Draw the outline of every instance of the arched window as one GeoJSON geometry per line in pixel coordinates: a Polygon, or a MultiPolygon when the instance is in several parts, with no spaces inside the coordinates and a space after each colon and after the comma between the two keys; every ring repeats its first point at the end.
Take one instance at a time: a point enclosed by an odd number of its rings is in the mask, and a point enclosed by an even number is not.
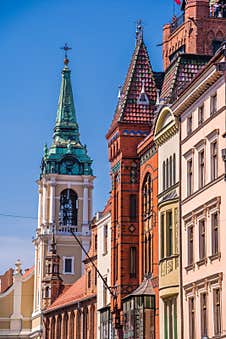
{"type": "Polygon", "coordinates": [[[151,211],[151,178],[150,174],[147,174],[144,181],[143,186],[143,212],[143,217],[144,219],[148,217],[150,217],[151,211]]]}
{"type": "Polygon", "coordinates": [[[78,198],[76,193],[71,189],[66,189],[61,192],[60,199],[59,221],[59,226],[76,226],[77,224],[77,220],[78,202],[78,198]]]}

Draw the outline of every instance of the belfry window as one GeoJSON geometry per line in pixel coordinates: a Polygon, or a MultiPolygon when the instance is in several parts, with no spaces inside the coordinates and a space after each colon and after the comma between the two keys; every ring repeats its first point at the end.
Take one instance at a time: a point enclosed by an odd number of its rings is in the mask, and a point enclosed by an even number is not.
{"type": "Polygon", "coordinates": [[[59,221],[59,225],[62,226],[76,226],[77,224],[77,219],[78,203],[78,199],[77,195],[73,190],[69,189],[64,189],[66,190],[63,190],[60,196],[60,202],[59,221]]]}

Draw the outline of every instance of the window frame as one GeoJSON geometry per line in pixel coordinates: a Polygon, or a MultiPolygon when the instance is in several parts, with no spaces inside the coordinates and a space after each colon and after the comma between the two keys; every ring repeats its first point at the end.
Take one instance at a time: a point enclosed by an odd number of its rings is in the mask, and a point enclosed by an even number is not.
{"type": "Polygon", "coordinates": [[[219,140],[215,139],[210,143],[210,154],[211,160],[210,158],[211,165],[210,163],[211,171],[211,181],[212,181],[218,178],[218,141],[219,140]],[[215,153],[214,151],[214,147],[216,144],[215,153]]]}
{"type": "Polygon", "coordinates": [[[191,134],[193,130],[193,123],[192,114],[190,114],[187,118],[187,136],[191,135],[191,134]]]}
{"type": "Polygon", "coordinates": [[[71,275],[74,274],[74,257],[72,256],[63,256],[63,274],[67,275],[71,275]],[[65,270],[66,266],[65,264],[66,260],[67,260],[70,259],[71,261],[71,268],[72,268],[71,272],[66,272],[65,270]]]}
{"type": "Polygon", "coordinates": [[[214,94],[210,96],[210,116],[217,112],[217,92],[214,93],[214,94]]]}
{"type": "Polygon", "coordinates": [[[222,327],[222,316],[221,307],[222,303],[221,296],[221,291],[219,287],[213,289],[213,314],[214,322],[214,335],[217,336],[221,335],[222,327]],[[219,299],[217,300],[216,292],[219,292],[218,297],[219,299]]]}
{"type": "Polygon", "coordinates": [[[201,328],[201,336],[203,337],[208,336],[208,307],[207,292],[202,292],[200,295],[200,316],[201,324],[200,322],[201,328]],[[204,302],[205,300],[205,304],[204,302]]]}
{"type": "Polygon", "coordinates": [[[193,157],[191,157],[186,161],[187,163],[187,196],[189,196],[193,194],[194,189],[193,185],[194,185],[193,179],[194,181],[193,172],[193,157]]]}
{"type": "Polygon", "coordinates": [[[199,260],[202,260],[206,258],[207,254],[207,250],[206,235],[206,220],[207,219],[204,218],[200,219],[198,225],[199,223],[199,260]]]}
{"type": "Polygon", "coordinates": [[[220,232],[219,221],[219,213],[220,212],[216,211],[212,213],[211,214],[211,240],[212,238],[211,245],[211,250],[212,256],[215,255],[219,254],[220,250],[220,237],[219,230],[220,232]],[[215,223],[216,219],[218,221],[215,223]],[[216,235],[217,233],[217,237],[216,235]]]}
{"type": "Polygon", "coordinates": [[[203,147],[198,153],[198,160],[199,168],[198,166],[199,176],[199,189],[203,188],[205,185],[205,176],[206,178],[205,171],[205,167],[206,169],[205,162],[205,150],[203,147]]]}
{"type": "Polygon", "coordinates": [[[202,105],[198,107],[198,126],[200,126],[204,121],[204,102],[202,105]]]}
{"type": "Polygon", "coordinates": [[[190,225],[187,229],[187,262],[188,266],[195,264],[194,263],[194,225],[190,225]]]}

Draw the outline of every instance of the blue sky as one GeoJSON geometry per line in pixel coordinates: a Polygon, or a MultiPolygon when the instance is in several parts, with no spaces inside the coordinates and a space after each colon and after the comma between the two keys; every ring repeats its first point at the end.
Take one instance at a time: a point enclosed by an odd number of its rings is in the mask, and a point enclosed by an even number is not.
{"type": "MultiPolygon", "coordinates": [[[[27,266],[33,264],[33,247],[31,242],[36,226],[36,220],[4,217],[1,214],[8,214],[37,217],[37,190],[36,181],[39,177],[41,160],[44,143],[50,144],[55,120],[63,62],[63,52],[59,49],[66,41],[73,48],[69,55],[77,117],[80,127],[81,141],[87,145],[89,153],[93,160],[94,173],[96,176],[94,198],[94,211],[103,209],[110,188],[109,173],[105,135],[109,126],[116,106],[118,86],[123,83],[135,44],[135,24],[137,19],[141,18],[144,26],[144,39],[149,51],[151,62],[154,70],[162,70],[161,47],[155,46],[162,41],[162,26],[171,20],[173,13],[173,0],[156,1],[150,0],[116,0],[112,1],[102,0],[88,1],[76,0],[9,0],[1,1],[0,30],[1,52],[0,56],[1,74],[0,100],[1,120],[1,157],[0,176],[1,180],[0,201],[0,272],[13,265],[18,257],[27,266]]],[[[180,9],[176,4],[176,14],[180,9]]]]}

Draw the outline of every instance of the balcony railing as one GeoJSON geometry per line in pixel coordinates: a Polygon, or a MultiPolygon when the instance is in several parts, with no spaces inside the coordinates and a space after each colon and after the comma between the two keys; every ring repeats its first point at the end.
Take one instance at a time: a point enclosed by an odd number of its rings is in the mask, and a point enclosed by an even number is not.
{"type": "Polygon", "coordinates": [[[175,15],[173,18],[172,22],[170,26],[170,32],[172,33],[179,27],[184,23],[184,13],[181,14],[181,15],[177,17],[175,15]]]}

